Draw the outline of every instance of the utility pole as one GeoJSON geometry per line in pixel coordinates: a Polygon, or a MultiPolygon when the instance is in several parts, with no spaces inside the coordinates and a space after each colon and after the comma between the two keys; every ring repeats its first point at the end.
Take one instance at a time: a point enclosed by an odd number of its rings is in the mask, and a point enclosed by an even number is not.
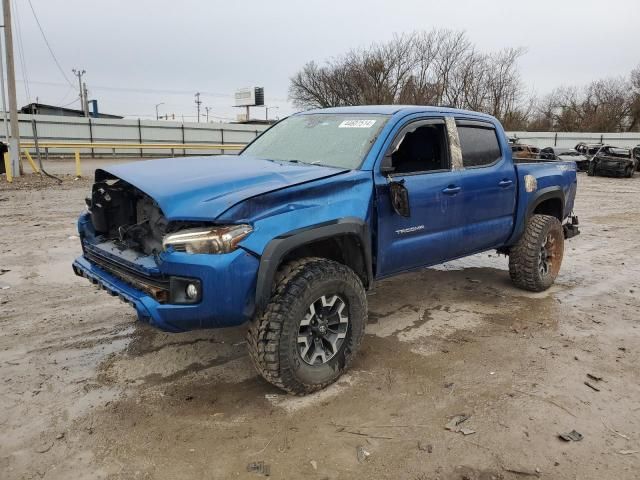
{"type": "Polygon", "coordinates": [[[205,108],[206,116],[206,123],[210,122],[209,121],[209,112],[211,109],[211,108],[207,106],[203,107],[205,108]]]}
{"type": "Polygon", "coordinates": [[[83,110],[85,114],[85,117],[89,117],[88,97],[88,93],[87,89],[86,82],[83,82],[83,93],[84,97],[83,104],[83,110]]]}
{"type": "Polygon", "coordinates": [[[82,77],[86,72],[85,70],[76,69],[72,69],[72,71],[77,78],[78,78],[79,90],[79,96],[80,100],[81,108],[86,116],[88,116],[88,112],[85,108],[85,102],[83,90],[83,86],[82,77]]]}
{"type": "Polygon", "coordinates": [[[200,120],[200,106],[202,102],[200,99],[200,93],[198,92],[196,93],[195,94],[195,102],[197,106],[197,121],[199,124],[200,120]]]}
{"type": "Polygon", "coordinates": [[[10,130],[11,136],[9,144],[9,151],[12,168],[12,172],[14,176],[19,176],[21,172],[20,155],[19,151],[20,143],[16,91],[15,70],[14,61],[10,0],[2,0],[3,9],[4,31],[6,50],[7,80],[9,106],[10,114],[10,130]]]}
{"type": "MultiPolygon", "coordinates": [[[[0,79],[1,99],[2,105],[4,126],[5,136],[5,145],[8,146],[10,141],[9,121],[6,103],[6,94],[4,76],[4,62],[0,57],[0,79]]],[[[2,41],[0,36],[0,54],[2,51],[2,41]]]]}

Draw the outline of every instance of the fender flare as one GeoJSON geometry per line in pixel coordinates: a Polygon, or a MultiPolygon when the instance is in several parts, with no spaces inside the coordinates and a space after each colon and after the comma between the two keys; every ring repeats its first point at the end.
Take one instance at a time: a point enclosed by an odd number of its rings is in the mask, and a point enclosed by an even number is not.
{"type": "Polygon", "coordinates": [[[271,296],[272,288],[276,272],[283,258],[290,252],[299,247],[316,241],[344,235],[355,235],[360,241],[366,269],[367,285],[371,286],[373,281],[371,245],[371,239],[367,223],[356,217],[344,218],[306,227],[288,232],[272,239],[267,245],[261,257],[256,282],[256,307],[261,310],[267,305],[271,296]]]}
{"type": "Polygon", "coordinates": [[[529,220],[535,209],[544,201],[552,199],[558,199],[561,201],[562,209],[562,214],[561,223],[565,216],[565,195],[561,187],[553,186],[536,191],[528,205],[525,221],[525,225],[529,220]]]}

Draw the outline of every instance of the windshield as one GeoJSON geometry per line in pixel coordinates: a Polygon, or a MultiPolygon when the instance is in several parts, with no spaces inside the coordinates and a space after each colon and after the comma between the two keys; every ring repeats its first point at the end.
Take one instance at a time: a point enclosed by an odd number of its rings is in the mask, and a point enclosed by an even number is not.
{"type": "Polygon", "coordinates": [[[618,148],[611,148],[610,151],[610,155],[615,157],[626,158],[630,158],[631,154],[630,155],[630,150],[618,148]]]}
{"type": "Polygon", "coordinates": [[[304,114],[290,117],[275,125],[259,137],[243,151],[242,155],[249,155],[271,160],[297,162],[351,169],[359,167],[389,116],[385,115],[329,114],[304,114]]]}

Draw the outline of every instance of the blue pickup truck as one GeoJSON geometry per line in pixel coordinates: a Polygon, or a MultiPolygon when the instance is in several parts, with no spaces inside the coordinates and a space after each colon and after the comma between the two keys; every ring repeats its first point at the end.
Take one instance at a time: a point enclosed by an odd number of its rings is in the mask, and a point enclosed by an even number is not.
{"type": "Polygon", "coordinates": [[[236,156],[209,156],[136,162],[97,170],[87,208],[77,221],[83,254],[73,262],[74,272],[134,306],[140,319],[168,332],[249,324],[246,343],[257,370],[271,383],[293,394],[307,394],[334,382],[349,366],[361,343],[367,319],[367,292],[380,279],[491,249],[509,256],[509,275],[517,287],[532,291],[546,290],[559,274],[565,240],[579,233],[577,217],[572,214],[577,185],[575,162],[539,161],[514,162],[504,130],[496,119],[484,114],[448,108],[408,106],[368,106],[314,110],[294,115],[269,128],[236,156]]]}

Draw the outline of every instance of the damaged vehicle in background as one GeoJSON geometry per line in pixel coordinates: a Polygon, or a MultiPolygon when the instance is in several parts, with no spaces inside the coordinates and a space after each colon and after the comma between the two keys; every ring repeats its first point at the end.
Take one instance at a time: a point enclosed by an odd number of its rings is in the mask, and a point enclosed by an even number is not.
{"type": "Polygon", "coordinates": [[[619,148],[608,145],[604,145],[598,151],[589,161],[588,176],[604,175],[631,178],[634,174],[637,167],[637,161],[633,156],[631,150],[626,148],[619,148]]]}
{"type": "MultiPolygon", "coordinates": [[[[605,145],[601,143],[588,143],[580,142],[573,148],[578,152],[586,157],[588,161],[605,145]]],[[[578,170],[588,172],[589,162],[582,162],[578,166],[578,170]]]]}
{"type": "Polygon", "coordinates": [[[306,111],[287,118],[261,134],[237,156],[227,155],[141,161],[96,170],[93,189],[78,223],[82,254],[73,263],[74,272],[135,307],[140,320],[170,332],[248,324],[247,347],[257,371],[270,383],[295,395],[312,392],[330,385],[349,367],[361,344],[367,319],[367,293],[377,280],[492,249],[509,256],[509,274],[516,287],[537,292],[550,288],[560,271],[565,239],[578,235],[578,220],[572,213],[577,186],[575,162],[550,161],[514,161],[501,123],[486,114],[439,107],[363,106],[306,111]]]}
{"type": "Polygon", "coordinates": [[[586,171],[588,168],[589,158],[585,155],[574,149],[555,147],[547,147],[540,150],[540,159],[563,161],[575,161],[578,171],[586,171]]]}
{"type": "Polygon", "coordinates": [[[511,147],[513,158],[526,159],[534,159],[539,158],[540,149],[534,146],[525,144],[515,143],[511,145],[511,147]]]}

